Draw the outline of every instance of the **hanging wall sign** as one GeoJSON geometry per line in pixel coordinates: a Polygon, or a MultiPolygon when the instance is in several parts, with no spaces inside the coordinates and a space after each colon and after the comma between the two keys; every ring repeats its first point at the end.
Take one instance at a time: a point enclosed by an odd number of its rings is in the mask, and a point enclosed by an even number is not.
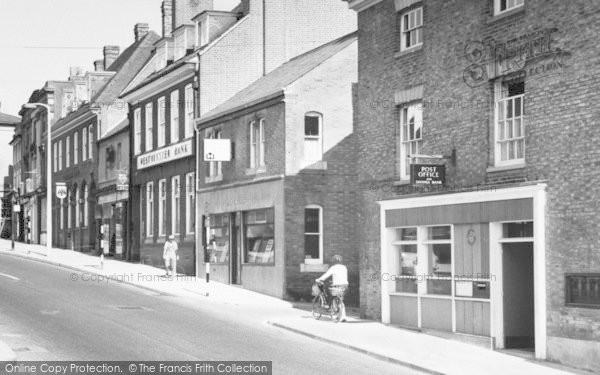
{"type": "Polygon", "coordinates": [[[67,197],[67,187],[65,183],[56,182],[56,197],[62,200],[63,199],[67,197]]]}
{"type": "Polygon", "coordinates": [[[411,183],[414,185],[445,185],[445,165],[423,164],[411,164],[411,183]]]}

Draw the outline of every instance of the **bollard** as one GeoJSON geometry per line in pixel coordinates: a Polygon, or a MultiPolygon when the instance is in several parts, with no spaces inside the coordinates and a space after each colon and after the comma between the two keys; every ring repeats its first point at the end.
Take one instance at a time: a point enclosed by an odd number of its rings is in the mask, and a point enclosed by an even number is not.
{"type": "Polygon", "coordinates": [[[210,263],[208,262],[206,262],[206,270],[205,268],[206,274],[206,280],[207,286],[206,295],[208,298],[209,294],[208,287],[210,276],[210,263]]]}

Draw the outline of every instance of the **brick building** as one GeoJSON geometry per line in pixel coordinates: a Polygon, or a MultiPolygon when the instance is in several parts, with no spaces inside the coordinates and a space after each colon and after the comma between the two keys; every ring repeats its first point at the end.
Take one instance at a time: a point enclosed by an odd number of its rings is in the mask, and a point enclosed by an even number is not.
{"type": "Polygon", "coordinates": [[[597,105],[600,92],[600,48],[594,37],[599,33],[600,4],[587,1],[493,0],[477,1],[351,0],[348,5],[359,13],[359,74],[356,133],[358,144],[358,181],[360,192],[359,234],[362,315],[396,324],[468,337],[495,348],[529,348],[537,357],[597,371],[600,348],[600,261],[598,228],[600,187],[594,183],[600,158],[597,143],[600,138],[597,105]],[[420,187],[411,185],[411,164],[445,169],[445,185],[420,187]]]}
{"type": "MultiPolygon", "coordinates": [[[[336,254],[342,255],[349,270],[350,291],[348,302],[358,305],[358,253],[355,244],[355,158],[353,137],[352,84],[356,82],[356,34],[350,34],[292,59],[263,77],[199,119],[197,126],[201,138],[229,140],[234,147],[232,161],[204,162],[203,155],[209,151],[202,146],[197,154],[202,156],[197,195],[199,213],[205,218],[211,278],[281,298],[295,299],[310,298],[310,284],[328,268],[331,257],[336,254]]],[[[204,260],[203,254],[198,254],[199,263],[204,260]]]]}
{"type": "Polygon", "coordinates": [[[195,196],[189,193],[195,191],[197,162],[196,158],[197,140],[192,120],[208,112],[284,62],[317,46],[335,39],[355,30],[357,17],[341,3],[308,0],[301,3],[270,0],[244,0],[229,12],[213,10],[212,1],[190,1],[168,0],[163,2],[163,36],[155,45],[155,53],[137,80],[131,83],[122,97],[131,105],[130,120],[134,125],[130,132],[132,141],[131,182],[131,205],[140,209],[132,210],[132,251],[143,263],[162,266],[162,247],[167,236],[175,233],[180,246],[179,273],[196,274],[196,254],[197,232],[195,196]],[[286,12],[296,16],[287,19],[286,12]],[[315,25],[313,18],[321,21],[315,25]]]}

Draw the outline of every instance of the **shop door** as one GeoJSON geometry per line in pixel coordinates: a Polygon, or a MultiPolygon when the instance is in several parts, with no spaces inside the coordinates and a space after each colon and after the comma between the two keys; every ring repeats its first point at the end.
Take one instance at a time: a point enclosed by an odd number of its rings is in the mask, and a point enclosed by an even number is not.
{"type": "Polygon", "coordinates": [[[534,291],[533,244],[529,242],[522,243],[506,243],[502,245],[503,293],[504,325],[505,348],[534,349],[534,291]]]}
{"type": "Polygon", "coordinates": [[[232,231],[231,262],[231,275],[230,279],[232,285],[237,285],[241,284],[241,266],[240,257],[242,245],[242,238],[240,214],[232,214],[231,218],[230,223],[232,223],[232,231]]]}

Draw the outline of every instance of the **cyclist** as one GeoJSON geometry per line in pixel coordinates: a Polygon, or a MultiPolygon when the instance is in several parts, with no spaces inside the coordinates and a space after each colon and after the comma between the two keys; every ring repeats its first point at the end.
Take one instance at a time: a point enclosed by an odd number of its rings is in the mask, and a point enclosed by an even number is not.
{"type": "MultiPolygon", "coordinates": [[[[331,260],[333,264],[323,275],[315,280],[317,282],[322,282],[330,277],[332,278],[331,286],[329,289],[329,298],[331,301],[331,297],[334,293],[338,295],[343,302],[344,295],[348,287],[348,272],[346,266],[342,265],[343,259],[341,255],[334,255],[331,260]]],[[[346,320],[346,313],[344,304],[342,302],[341,307],[341,317],[340,321],[345,322],[346,320]]]]}

